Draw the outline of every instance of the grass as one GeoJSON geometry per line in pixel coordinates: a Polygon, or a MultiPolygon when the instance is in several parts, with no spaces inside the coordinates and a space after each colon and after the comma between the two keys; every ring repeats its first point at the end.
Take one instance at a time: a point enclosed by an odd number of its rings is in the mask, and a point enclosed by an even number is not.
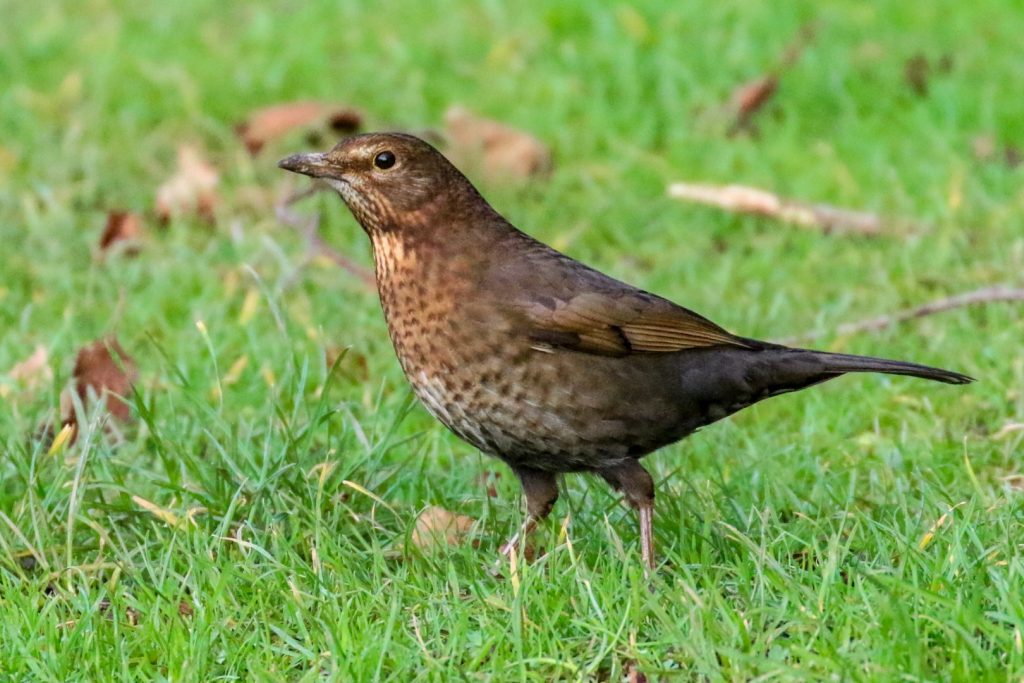
{"type": "MultiPolygon", "coordinates": [[[[1024,266],[1024,169],[973,159],[970,141],[985,132],[1002,144],[1024,145],[1024,101],[1019,96],[1024,12],[1002,2],[683,3],[662,11],[659,4],[521,3],[381,3],[21,2],[4,0],[0,44],[0,370],[47,346],[56,378],[32,394],[8,382],[0,421],[0,677],[4,680],[622,680],[634,666],[651,680],[1019,680],[1024,673],[1024,505],[1008,476],[1019,472],[1023,433],[998,430],[1024,418],[1024,316],[1019,305],[961,309],[875,334],[839,339],[827,335],[840,323],[983,285],[1020,282],[1024,266]],[[602,484],[574,476],[541,538],[549,554],[502,581],[488,572],[498,544],[522,519],[517,487],[503,468],[449,435],[410,400],[374,298],[355,279],[320,261],[302,268],[304,245],[273,218],[272,200],[296,184],[273,161],[306,145],[294,137],[252,160],[233,136],[232,125],[260,106],[294,98],[321,98],[364,106],[374,126],[431,127],[453,101],[529,130],[552,145],[558,166],[550,180],[519,189],[483,184],[484,193],[514,222],[593,265],[693,307],[737,332],[771,339],[817,329],[826,347],[950,366],[981,379],[965,389],[883,377],[855,377],[762,404],[647,459],[659,482],[656,533],[663,563],[648,593],[632,516],[602,484]],[[927,230],[905,238],[843,239],[671,202],[663,188],[675,179],[747,183],[806,198],[926,221],[927,230]],[[105,437],[101,415],[88,422],[76,446],[54,455],[35,427],[54,412],[78,347],[113,332],[140,364],[135,424],[120,443],[105,437]],[[223,175],[215,229],[185,218],[149,235],[138,258],[96,259],[93,254],[108,209],[148,210],[183,141],[203,146],[223,175]],[[729,138],[718,108],[734,87],[771,67],[786,43],[811,19],[820,35],[783,80],[780,94],[758,118],[760,137],[729,138]],[[477,544],[403,553],[418,514],[431,504],[475,517],[477,544]],[[917,53],[953,61],[920,98],[903,83],[903,64],[917,53]],[[503,471],[492,499],[479,479],[503,471]],[[335,348],[349,349],[333,367],[326,360],[335,348]]],[[[324,212],[326,237],[338,248],[369,263],[367,241],[335,197],[322,196],[299,208],[324,212]]]]}

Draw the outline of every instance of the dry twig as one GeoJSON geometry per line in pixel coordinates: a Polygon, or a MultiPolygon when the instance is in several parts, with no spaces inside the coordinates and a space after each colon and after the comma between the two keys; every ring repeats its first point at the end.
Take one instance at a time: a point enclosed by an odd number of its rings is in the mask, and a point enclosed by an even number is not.
{"type": "MultiPolygon", "coordinates": [[[[879,316],[855,322],[842,324],[836,329],[835,334],[839,336],[847,336],[863,332],[873,332],[918,318],[967,306],[986,303],[1024,301],[1024,288],[1016,288],[1003,285],[997,285],[943,298],[915,307],[902,310],[892,314],[879,316]]],[[[784,345],[816,339],[825,335],[821,332],[810,332],[805,334],[783,340],[784,345]]]]}
{"type": "Polygon", "coordinates": [[[719,185],[678,182],[668,186],[669,197],[717,207],[729,211],[769,217],[800,226],[819,229],[826,234],[850,234],[866,236],[878,236],[886,233],[886,220],[873,213],[846,209],[824,204],[812,204],[784,198],[762,189],[739,185],[719,185]]]}
{"type": "Polygon", "coordinates": [[[318,213],[306,215],[295,213],[291,207],[299,201],[313,195],[323,189],[323,185],[315,182],[307,188],[288,195],[275,205],[275,215],[280,222],[299,231],[306,238],[308,251],[312,255],[324,256],[371,287],[376,287],[376,280],[373,272],[336,250],[323,240],[319,233],[320,217],[318,213]]]}

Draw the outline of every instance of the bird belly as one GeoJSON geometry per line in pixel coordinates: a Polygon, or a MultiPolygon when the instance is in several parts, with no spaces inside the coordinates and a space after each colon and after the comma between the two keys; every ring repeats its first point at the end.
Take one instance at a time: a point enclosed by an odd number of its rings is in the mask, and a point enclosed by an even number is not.
{"type": "Polygon", "coordinates": [[[463,440],[514,465],[559,472],[608,468],[654,451],[731,412],[688,391],[683,378],[689,374],[676,353],[640,354],[618,358],[564,350],[539,351],[526,339],[520,341],[501,316],[490,316],[455,296],[428,300],[405,283],[400,284],[377,269],[384,311],[397,356],[416,395],[429,412],[463,440]]]}
{"type": "Polygon", "coordinates": [[[560,472],[608,468],[643,455],[684,436],[708,421],[701,415],[690,413],[679,403],[677,386],[666,374],[664,383],[651,385],[649,369],[615,359],[568,353],[540,355],[529,350],[504,355],[499,350],[483,358],[461,358],[445,371],[429,370],[408,359],[406,371],[417,395],[428,411],[463,439],[487,453],[501,458],[513,465],[560,472]]]}

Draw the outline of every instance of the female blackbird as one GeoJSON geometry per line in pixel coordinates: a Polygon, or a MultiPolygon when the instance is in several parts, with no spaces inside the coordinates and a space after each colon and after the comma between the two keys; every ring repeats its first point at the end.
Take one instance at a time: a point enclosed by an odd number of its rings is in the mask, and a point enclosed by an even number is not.
{"type": "Polygon", "coordinates": [[[324,154],[297,154],[281,161],[279,167],[323,180],[339,193],[372,242],[379,295],[397,357],[418,398],[432,414],[462,439],[507,463],[520,478],[529,510],[523,529],[503,547],[503,553],[550,512],[558,496],[557,474],[587,470],[600,475],[638,509],[643,561],[653,567],[653,480],[639,462],[643,456],[760,400],[817,384],[850,372],[877,372],[913,376],[957,385],[973,381],[963,374],[906,362],[791,348],[734,335],[695,312],[598,272],[527,236],[498,214],[446,158],[426,142],[406,134],[354,135],[324,154]]]}

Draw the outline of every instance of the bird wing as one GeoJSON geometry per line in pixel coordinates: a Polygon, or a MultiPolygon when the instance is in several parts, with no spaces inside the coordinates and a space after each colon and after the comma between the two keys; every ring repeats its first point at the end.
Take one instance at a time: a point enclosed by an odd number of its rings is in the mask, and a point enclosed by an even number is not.
{"type": "Polygon", "coordinates": [[[750,341],[731,334],[707,318],[663,298],[619,281],[576,261],[513,229],[511,243],[501,246],[506,258],[491,260],[484,274],[485,287],[495,298],[490,302],[505,312],[514,334],[526,337],[535,349],[545,351],[564,349],[608,356],[624,356],[637,353],[663,353],[710,346],[750,347],[750,341]]]}
{"type": "Polygon", "coordinates": [[[636,290],[621,292],[583,292],[569,298],[541,297],[525,307],[527,323],[525,332],[534,343],[548,347],[562,348],[602,355],[619,356],[644,352],[671,352],[692,348],[723,345],[745,347],[746,343],[700,315],[646,292],[636,290]]]}

